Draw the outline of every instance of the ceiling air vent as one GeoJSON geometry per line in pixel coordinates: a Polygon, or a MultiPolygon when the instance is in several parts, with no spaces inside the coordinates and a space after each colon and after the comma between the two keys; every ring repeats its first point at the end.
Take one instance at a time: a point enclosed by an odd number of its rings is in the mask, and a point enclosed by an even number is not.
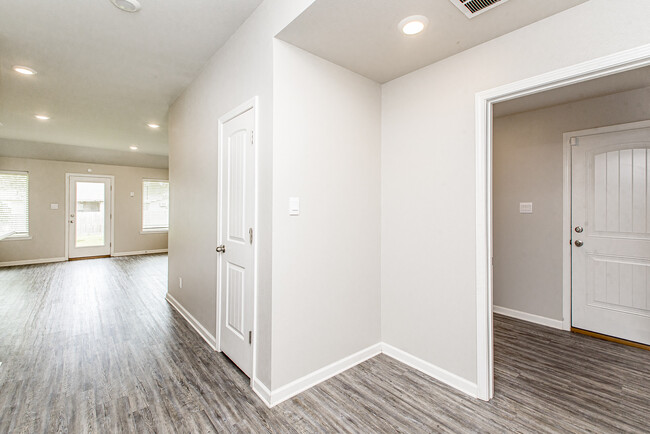
{"type": "Polygon", "coordinates": [[[472,18],[486,11],[502,4],[509,0],[450,0],[452,4],[453,4],[460,10],[469,18],[472,18]]]}

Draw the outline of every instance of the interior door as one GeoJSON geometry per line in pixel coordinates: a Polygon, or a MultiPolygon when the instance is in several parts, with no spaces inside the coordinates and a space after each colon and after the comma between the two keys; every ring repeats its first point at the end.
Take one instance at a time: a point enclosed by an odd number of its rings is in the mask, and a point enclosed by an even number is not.
{"type": "Polygon", "coordinates": [[[251,376],[252,366],[252,340],[253,318],[254,264],[253,233],[255,197],[255,150],[253,142],[254,112],[252,108],[223,124],[220,152],[220,207],[219,232],[220,276],[219,280],[221,297],[220,325],[221,349],[246,375],[251,376]]]}
{"type": "Polygon", "coordinates": [[[74,258],[111,255],[111,219],[112,215],[111,192],[111,185],[112,179],[108,177],[88,176],[69,176],[68,221],[68,258],[74,258]]]}
{"type": "Polygon", "coordinates": [[[637,128],[622,131],[577,137],[577,144],[572,149],[572,326],[578,328],[650,345],[650,128],[637,128]]]}

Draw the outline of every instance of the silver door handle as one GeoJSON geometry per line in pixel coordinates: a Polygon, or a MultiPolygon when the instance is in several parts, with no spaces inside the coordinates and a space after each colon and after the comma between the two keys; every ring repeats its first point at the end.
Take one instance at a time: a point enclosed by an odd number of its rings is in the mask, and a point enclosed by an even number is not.
{"type": "Polygon", "coordinates": [[[583,228],[580,226],[576,226],[575,228],[575,232],[577,233],[581,233],[583,232],[583,228]]]}
{"type": "Polygon", "coordinates": [[[216,248],[216,252],[221,253],[225,253],[226,251],[225,245],[221,245],[216,248]]]}
{"type": "Polygon", "coordinates": [[[70,220],[70,223],[72,224],[75,222],[72,220],[70,220]]]}
{"type": "Polygon", "coordinates": [[[578,247],[582,247],[584,243],[580,240],[576,240],[574,243],[575,246],[578,247]]]}

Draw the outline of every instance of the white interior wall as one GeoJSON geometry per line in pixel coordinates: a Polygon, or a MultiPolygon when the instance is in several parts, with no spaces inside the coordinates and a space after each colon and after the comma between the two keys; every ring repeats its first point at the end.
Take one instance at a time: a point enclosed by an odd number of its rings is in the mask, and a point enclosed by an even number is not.
{"type": "Polygon", "coordinates": [[[644,88],[516,114],[494,119],[493,138],[494,280],[494,305],[555,320],[563,320],[562,299],[562,271],[563,231],[571,228],[563,228],[563,133],[567,132],[650,119],[650,88],[644,88]],[[519,202],[533,202],[533,214],[519,214],[519,202]]]}
{"type": "Polygon", "coordinates": [[[650,2],[642,0],[592,0],[586,3],[409,74],[384,85],[382,89],[382,299],[382,337],[383,341],[474,383],[477,379],[476,352],[476,293],[475,124],[475,93],[650,42],[650,30],[645,19],[650,13],[650,2]]]}
{"type": "Polygon", "coordinates": [[[259,253],[258,332],[254,342],[257,348],[257,376],[267,387],[271,386],[271,254],[272,173],[273,81],[273,37],[314,0],[266,0],[211,59],[201,73],[171,107],[169,117],[170,174],[171,196],[169,246],[169,293],[213,336],[216,331],[216,284],[217,196],[217,122],[219,117],[255,96],[259,97],[259,129],[256,134],[259,157],[259,226],[256,230],[259,253]],[[183,277],[183,288],[179,288],[179,277],[183,277]]]}
{"type": "Polygon", "coordinates": [[[380,342],[380,146],[381,92],[379,84],[281,41],[274,42],[273,241],[273,371],[272,384],[275,389],[380,342]],[[300,197],[300,216],[288,216],[289,197],[300,197]]]}

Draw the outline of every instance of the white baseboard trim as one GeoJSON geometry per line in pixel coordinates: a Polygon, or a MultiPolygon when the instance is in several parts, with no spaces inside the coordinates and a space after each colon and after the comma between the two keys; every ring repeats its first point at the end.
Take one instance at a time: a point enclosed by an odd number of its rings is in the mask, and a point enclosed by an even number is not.
{"type": "Polygon", "coordinates": [[[272,407],[346,370],[375,356],[381,353],[381,344],[378,343],[313,372],[286,385],[274,390],[270,394],[270,401],[266,404],[272,407]]]}
{"type": "Polygon", "coordinates": [[[115,257],[140,255],[151,254],[168,253],[168,249],[158,249],[154,250],[143,250],[139,251],[123,252],[116,252],[111,255],[111,256],[115,257]]]}
{"type": "Polygon", "coordinates": [[[42,264],[48,263],[63,262],[67,261],[67,258],[63,257],[57,258],[49,258],[29,260],[15,261],[4,262],[0,262],[0,267],[5,267],[25,265],[42,264]]]}
{"type": "Polygon", "coordinates": [[[471,382],[459,376],[421,359],[386,343],[382,343],[382,352],[387,355],[438,380],[471,396],[477,398],[478,394],[477,384],[471,382]]]}
{"type": "Polygon", "coordinates": [[[167,293],[166,298],[167,302],[187,321],[208,344],[213,349],[217,352],[216,342],[216,338],[208,332],[208,330],[200,324],[200,322],[193,317],[171,294],[167,293]]]}
{"type": "Polygon", "coordinates": [[[533,323],[539,324],[545,326],[551,327],[557,329],[564,330],[563,321],[540,316],[499,306],[493,306],[493,312],[499,314],[533,323]]]}
{"type": "Polygon", "coordinates": [[[253,390],[259,397],[269,408],[272,407],[271,403],[272,399],[271,396],[271,392],[259,379],[255,378],[252,382],[252,386],[253,390]]]}

